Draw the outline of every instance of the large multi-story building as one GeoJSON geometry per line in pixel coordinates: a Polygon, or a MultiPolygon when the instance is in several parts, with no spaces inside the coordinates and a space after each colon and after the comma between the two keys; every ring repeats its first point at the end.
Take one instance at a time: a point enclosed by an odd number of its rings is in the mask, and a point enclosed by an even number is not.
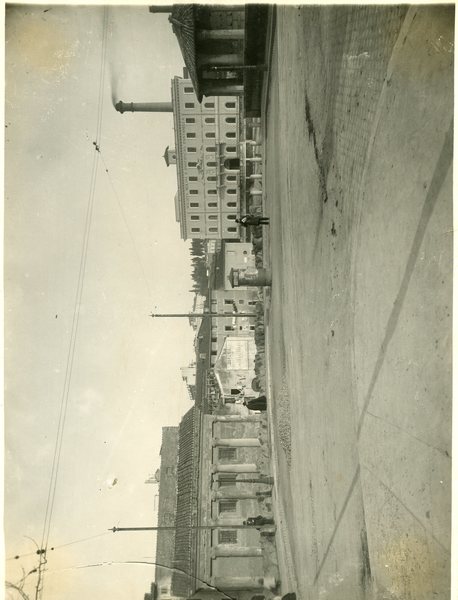
{"type": "Polygon", "coordinates": [[[241,167],[239,141],[240,121],[240,107],[238,98],[231,96],[208,97],[200,104],[186,69],[184,69],[183,77],[175,76],[172,81],[172,102],[117,102],[115,106],[119,112],[173,112],[175,139],[174,148],[167,147],[163,156],[167,165],[176,165],[178,185],[178,190],[175,199],[176,220],[180,223],[181,239],[231,239],[235,240],[240,238],[240,228],[235,220],[240,210],[240,176],[241,167]]]}
{"type": "Polygon", "coordinates": [[[176,76],[172,81],[172,100],[175,135],[175,147],[166,149],[164,156],[167,166],[175,164],[177,169],[178,190],[175,199],[176,218],[180,225],[181,239],[197,238],[202,239],[240,239],[240,227],[235,221],[240,209],[239,111],[239,102],[238,98],[228,96],[208,97],[200,104],[197,100],[190,78],[176,76]]]}

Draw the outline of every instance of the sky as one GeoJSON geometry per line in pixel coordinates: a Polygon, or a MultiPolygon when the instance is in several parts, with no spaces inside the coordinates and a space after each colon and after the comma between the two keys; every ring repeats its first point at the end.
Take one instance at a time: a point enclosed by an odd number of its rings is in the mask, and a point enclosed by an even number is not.
{"type": "MultiPolygon", "coordinates": [[[[155,560],[155,533],[110,533],[108,527],[155,525],[155,486],[143,482],[160,465],[161,426],[175,425],[191,406],[179,370],[193,359],[193,331],[186,320],[152,320],[149,312],[187,312],[192,306],[189,243],[182,241],[175,217],[176,167],[167,167],[162,156],[167,145],[174,145],[172,114],[120,114],[113,109],[112,101],[170,101],[170,78],[182,74],[183,60],[166,15],[151,15],[146,7],[89,7],[16,5],[6,9],[5,190],[4,276],[5,282],[5,557],[32,554],[6,563],[6,579],[15,584],[37,564],[36,547],[42,537],[61,407],[66,406],[60,458],[49,526],[48,561],[42,598],[48,600],[143,598],[154,577],[154,566],[123,562],[155,560]],[[122,564],[85,567],[110,562],[122,564]]],[[[34,597],[36,578],[32,573],[26,580],[24,591],[34,597]]]]}

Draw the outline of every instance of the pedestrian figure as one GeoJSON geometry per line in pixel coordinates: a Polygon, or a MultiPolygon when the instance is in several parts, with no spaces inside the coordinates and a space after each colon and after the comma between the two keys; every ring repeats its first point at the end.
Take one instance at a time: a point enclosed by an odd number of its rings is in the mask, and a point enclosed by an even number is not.
{"type": "Polygon", "coordinates": [[[235,219],[235,221],[245,227],[252,226],[269,225],[269,217],[250,215],[245,215],[235,219]]]}
{"type": "Polygon", "coordinates": [[[258,396],[260,397],[249,399],[245,399],[243,402],[244,406],[245,406],[250,410],[266,411],[267,405],[267,399],[265,395],[258,396]]]}
{"type": "Polygon", "coordinates": [[[255,517],[251,517],[244,521],[243,522],[244,525],[253,526],[273,525],[275,521],[271,518],[261,516],[263,515],[259,515],[255,517]]]}

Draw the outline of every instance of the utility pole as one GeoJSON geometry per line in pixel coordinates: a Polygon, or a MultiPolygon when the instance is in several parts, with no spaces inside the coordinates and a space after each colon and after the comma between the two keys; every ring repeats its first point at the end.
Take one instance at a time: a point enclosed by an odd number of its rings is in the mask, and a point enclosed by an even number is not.
{"type": "Polygon", "coordinates": [[[255,313],[231,312],[232,313],[222,312],[212,312],[196,313],[192,312],[190,313],[151,313],[149,316],[153,318],[171,318],[175,317],[182,318],[203,318],[226,317],[255,317],[258,315],[255,313]]]}
{"type": "MultiPolygon", "coordinates": [[[[223,525],[225,524],[207,524],[203,525],[196,525],[187,527],[187,529],[197,530],[230,529],[248,529],[259,528],[262,526],[254,524],[253,525],[237,524],[238,525],[231,524],[223,525]]],[[[114,527],[107,530],[115,533],[121,531],[178,531],[180,528],[176,526],[151,526],[146,527],[114,527]]]]}

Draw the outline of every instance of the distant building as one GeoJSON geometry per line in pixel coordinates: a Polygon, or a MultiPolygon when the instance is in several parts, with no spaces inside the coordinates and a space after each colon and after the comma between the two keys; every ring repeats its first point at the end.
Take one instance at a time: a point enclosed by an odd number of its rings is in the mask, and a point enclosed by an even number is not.
{"type": "MultiPolygon", "coordinates": [[[[177,482],[178,444],[179,431],[178,427],[162,427],[161,463],[159,481],[158,526],[174,526],[176,519],[177,495],[176,496],[177,482]]],[[[176,598],[171,591],[175,543],[175,530],[159,530],[157,534],[156,551],[156,562],[164,566],[156,566],[155,578],[156,594],[157,600],[170,600],[176,598]]]]}
{"type": "Polygon", "coordinates": [[[153,582],[150,587],[150,592],[144,594],[144,600],[156,600],[157,596],[157,591],[155,583],[153,582]]]}
{"type": "Polygon", "coordinates": [[[187,367],[183,367],[180,369],[182,377],[187,389],[189,397],[191,401],[195,401],[196,376],[196,366],[195,362],[187,367]]]}
{"type": "MultiPolygon", "coordinates": [[[[193,302],[192,311],[194,313],[202,313],[204,312],[206,297],[199,294],[195,294],[193,302]]],[[[189,322],[192,328],[196,331],[199,328],[202,318],[197,316],[193,315],[189,317],[189,322]]]]}

